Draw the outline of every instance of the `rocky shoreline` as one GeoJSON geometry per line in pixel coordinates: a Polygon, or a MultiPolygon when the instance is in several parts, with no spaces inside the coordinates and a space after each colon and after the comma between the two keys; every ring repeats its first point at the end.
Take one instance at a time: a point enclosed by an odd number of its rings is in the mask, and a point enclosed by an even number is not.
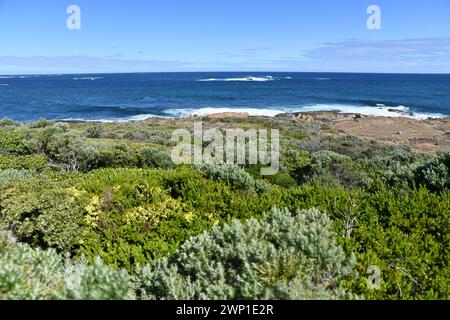
{"type": "MultiPolygon", "coordinates": [[[[365,115],[356,113],[342,113],[338,110],[333,111],[320,111],[287,113],[279,114],[274,118],[281,118],[305,122],[321,122],[327,124],[331,130],[331,134],[344,135],[352,135],[372,139],[377,141],[399,145],[409,145],[415,150],[419,152],[434,153],[441,151],[450,151],[450,117],[444,118],[415,119],[410,117],[400,116],[394,116],[390,117],[365,115]]],[[[200,116],[191,117],[189,118],[212,119],[235,119],[257,118],[244,112],[226,112],[200,116]]],[[[391,112],[399,113],[398,109],[391,112]]]]}
{"type": "MultiPolygon", "coordinates": [[[[317,134],[326,134],[342,136],[351,135],[374,140],[380,142],[397,145],[408,145],[416,151],[427,153],[436,153],[440,151],[450,151],[450,117],[444,118],[416,119],[408,117],[391,116],[393,117],[365,115],[356,113],[342,113],[338,110],[333,111],[322,111],[283,113],[275,116],[274,119],[284,119],[288,121],[297,121],[307,123],[319,123],[326,126],[327,130],[322,130],[317,134]]],[[[146,120],[132,121],[130,122],[143,122],[149,125],[161,125],[170,124],[177,125],[186,124],[197,119],[202,119],[208,121],[224,121],[233,123],[233,120],[239,120],[241,123],[247,119],[267,119],[267,117],[257,116],[252,116],[245,112],[224,112],[200,116],[196,115],[175,118],[150,118],[146,120]]],[[[85,121],[63,121],[74,123],[82,123],[85,121]]]]}

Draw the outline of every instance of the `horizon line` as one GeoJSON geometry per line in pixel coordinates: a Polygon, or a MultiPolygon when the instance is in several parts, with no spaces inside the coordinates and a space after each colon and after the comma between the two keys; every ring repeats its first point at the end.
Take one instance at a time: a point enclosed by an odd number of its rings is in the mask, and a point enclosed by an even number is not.
{"type": "Polygon", "coordinates": [[[58,75],[62,76],[67,75],[95,75],[118,74],[156,74],[197,73],[297,73],[312,74],[316,73],[339,74],[355,74],[394,75],[450,75],[450,73],[444,73],[412,72],[362,72],[358,71],[354,72],[348,71],[263,71],[249,71],[243,70],[245,71],[153,71],[131,72],[91,72],[69,73],[0,73],[0,76],[39,76],[58,75]]]}

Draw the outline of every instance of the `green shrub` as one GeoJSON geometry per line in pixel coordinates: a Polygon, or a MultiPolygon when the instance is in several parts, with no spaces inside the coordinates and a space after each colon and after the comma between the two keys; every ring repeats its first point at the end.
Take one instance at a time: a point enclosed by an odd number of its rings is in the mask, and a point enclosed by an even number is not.
{"type": "MultiPolygon", "coordinates": [[[[14,124],[7,120],[0,123],[0,226],[11,229],[20,241],[43,248],[51,247],[78,257],[85,255],[87,260],[93,262],[99,255],[106,264],[134,272],[137,264],[144,265],[179,250],[182,243],[207,231],[236,219],[242,221],[253,218],[259,219],[274,206],[295,210],[316,208],[329,214],[336,240],[349,257],[354,252],[358,260],[355,268],[362,276],[338,282],[348,291],[372,299],[448,299],[449,257],[448,250],[450,222],[449,155],[445,153],[433,157],[412,152],[410,148],[390,146],[363,139],[333,135],[323,123],[316,121],[310,124],[281,118],[251,118],[243,120],[211,120],[210,125],[232,126],[237,123],[244,128],[271,127],[280,129],[282,134],[280,172],[274,176],[260,177],[259,166],[247,166],[244,171],[236,166],[203,166],[197,170],[189,166],[172,167],[169,157],[161,151],[149,147],[153,144],[170,145],[170,131],[180,125],[175,121],[158,120],[156,126],[150,121],[138,123],[96,124],[77,123],[63,124],[43,120],[29,125],[14,124]],[[368,266],[379,266],[381,273],[381,289],[372,291],[367,288],[368,266]],[[158,167],[162,169],[135,169],[139,167],[158,167]],[[117,143],[104,137],[120,139],[117,143]]],[[[180,120],[184,126],[187,120],[180,120]]]]}
{"type": "Polygon", "coordinates": [[[217,227],[210,233],[205,233],[186,242],[173,254],[139,270],[138,280],[141,297],[153,299],[340,299],[349,297],[339,285],[341,279],[350,276],[354,262],[353,258],[346,257],[341,247],[336,244],[329,229],[330,221],[326,215],[317,210],[301,211],[294,217],[289,211],[273,209],[271,214],[265,215],[261,221],[251,219],[243,223],[236,221],[222,227],[217,227]]]}
{"type": "Polygon", "coordinates": [[[334,187],[343,186],[352,188],[365,185],[370,184],[370,178],[368,172],[370,169],[360,163],[354,161],[348,156],[343,155],[330,151],[319,151],[311,155],[311,160],[310,164],[302,168],[298,173],[301,183],[315,184],[327,187],[334,187]]]}
{"type": "Polygon", "coordinates": [[[29,127],[33,129],[42,128],[51,127],[55,125],[55,122],[53,121],[41,118],[41,119],[38,120],[29,124],[29,127]]]}
{"type": "Polygon", "coordinates": [[[19,123],[9,118],[4,118],[0,120],[0,127],[15,127],[19,126],[19,123]]]}
{"type": "Polygon", "coordinates": [[[19,240],[30,244],[34,246],[39,246],[43,248],[51,247],[63,251],[69,251],[76,243],[79,237],[83,217],[82,212],[83,205],[81,200],[75,197],[75,191],[67,186],[48,180],[43,180],[33,179],[31,180],[21,180],[14,183],[0,193],[0,215],[1,213],[0,225],[12,230],[19,240]]]}
{"type": "Polygon", "coordinates": [[[253,165],[246,168],[245,171],[249,173],[254,179],[260,179],[264,181],[268,182],[271,184],[277,185],[285,188],[289,188],[297,185],[297,182],[292,176],[285,172],[279,172],[273,175],[263,176],[261,176],[261,168],[264,167],[260,164],[256,164],[258,165],[253,165]]]}
{"type": "Polygon", "coordinates": [[[449,230],[450,226],[450,192],[434,193],[424,187],[417,189],[393,190],[382,184],[370,191],[359,189],[348,190],[341,188],[330,189],[317,186],[304,186],[290,190],[284,201],[287,206],[305,209],[316,207],[332,216],[336,233],[340,235],[339,239],[348,254],[354,252],[357,257],[358,263],[356,268],[362,277],[349,283],[349,290],[356,294],[361,294],[371,299],[447,299],[449,257],[447,244],[450,240],[449,230]],[[367,286],[368,268],[372,265],[379,267],[382,277],[380,290],[369,290],[367,286]]]}
{"type": "Polygon", "coordinates": [[[12,237],[0,231],[0,300],[78,299],[96,300],[113,299],[130,299],[134,297],[130,287],[129,275],[124,271],[116,271],[103,264],[100,259],[95,259],[94,264],[88,264],[83,260],[73,263],[68,257],[60,256],[53,250],[33,249],[25,244],[15,243],[12,237]]]}
{"type": "Polygon", "coordinates": [[[92,162],[96,164],[91,165],[91,169],[98,168],[109,168],[107,167],[115,168],[134,167],[138,167],[139,163],[139,159],[138,155],[134,149],[130,147],[125,144],[119,144],[110,146],[107,147],[99,148],[98,154],[95,161],[92,162]]]}
{"type": "Polygon", "coordinates": [[[85,136],[89,138],[99,138],[102,136],[103,132],[103,126],[100,124],[95,123],[88,126],[85,131],[85,136]]]}
{"type": "Polygon", "coordinates": [[[140,162],[140,166],[144,168],[159,168],[168,169],[172,167],[173,163],[169,154],[154,148],[146,148],[141,150],[139,154],[140,162]]]}
{"type": "Polygon", "coordinates": [[[48,143],[47,148],[48,156],[57,163],[63,164],[65,170],[69,172],[78,171],[88,171],[93,167],[95,167],[98,156],[98,152],[94,147],[87,144],[78,134],[69,131],[69,132],[53,136],[51,141],[48,143]]]}
{"type": "Polygon", "coordinates": [[[209,165],[205,164],[196,167],[205,175],[206,178],[215,180],[216,181],[222,181],[238,189],[242,189],[251,192],[258,192],[267,190],[267,186],[263,183],[254,179],[251,175],[239,167],[235,165],[209,165]]]}
{"type": "Polygon", "coordinates": [[[45,155],[41,154],[33,154],[31,155],[20,156],[10,155],[0,155],[0,170],[12,169],[21,170],[38,170],[44,168],[47,163],[47,159],[45,155]]]}
{"type": "Polygon", "coordinates": [[[24,142],[25,137],[21,132],[8,130],[0,129],[0,154],[6,154],[21,155],[27,153],[27,147],[24,142]]]}
{"type": "Polygon", "coordinates": [[[155,170],[123,169],[97,170],[81,180],[76,186],[77,192],[87,193],[88,201],[84,209],[83,225],[84,229],[79,241],[80,247],[78,252],[91,258],[98,255],[108,264],[133,270],[137,263],[143,264],[174,250],[179,243],[204,230],[205,219],[198,217],[184,204],[180,200],[172,198],[169,191],[163,188],[161,181],[163,172],[155,170]]]}
{"type": "Polygon", "coordinates": [[[261,193],[256,197],[251,193],[234,190],[225,183],[204,178],[198,171],[191,168],[178,168],[173,170],[139,169],[101,169],[80,177],[74,187],[86,196],[88,202],[84,209],[84,220],[85,229],[80,240],[80,248],[76,251],[91,258],[98,255],[108,264],[133,270],[137,263],[144,264],[176,250],[180,244],[190,237],[211,229],[213,225],[223,223],[234,218],[243,219],[260,215],[271,208],[281,197],[280,191],[276,189],[261,193]]]}
{"type": "Polygon", "coordinates": [[[51,123],[41,126],[32,124],[28,127],[22,127],[21,129],[25,138],[24,142],[31,153],[43,153],[49,156],[51,156],[49,153],[49,144],[53,141],[54,137],[60,136],[61,135],[66,134],[71,130],[67,124],[49,124],[51,123]]]}

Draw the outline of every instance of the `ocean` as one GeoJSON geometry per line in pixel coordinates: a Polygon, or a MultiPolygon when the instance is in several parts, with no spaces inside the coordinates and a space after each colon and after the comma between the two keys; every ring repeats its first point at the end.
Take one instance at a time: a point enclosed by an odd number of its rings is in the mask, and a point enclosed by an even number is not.
{"type": "Polygon", "coordinates": [[[420,119],[450,116],[450,75],[382,74],[255,72],[234,73],[214,72],[205,73],[161,73],[66,75],[0,76],[0,118],[6,117],[25,122],[32,121],[42,118],[58,120],[113,121],[127,121],[144,119],[155,116],[164,117],[176,117],[194,114],[201,115],[218,112],[233,111],[243,111],[253,115],[262,115],[273,116],[280,113],[322,110],[339,110],[343,112],[356,112],[369,115],[414,117],[420,119]]]}

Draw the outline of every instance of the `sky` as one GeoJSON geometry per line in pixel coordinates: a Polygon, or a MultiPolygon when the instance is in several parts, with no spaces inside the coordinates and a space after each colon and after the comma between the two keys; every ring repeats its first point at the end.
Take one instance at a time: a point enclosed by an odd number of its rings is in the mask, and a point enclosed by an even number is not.
{"type": "Polygon", "coordinates": [[[0,0],[0,74],[93,73],[124,72],[242,71],[360,72],[437,73],[450,73],[450,0],[211,0],[22,0],[0,0]],[[66,23],[69,15],[66,10],[71,4],[80,7],[81,30],[68,30],[66,23]],[[369,5],[377,5],[381,11],[381,29],[370,30],[367,26],[369,5]]]}

